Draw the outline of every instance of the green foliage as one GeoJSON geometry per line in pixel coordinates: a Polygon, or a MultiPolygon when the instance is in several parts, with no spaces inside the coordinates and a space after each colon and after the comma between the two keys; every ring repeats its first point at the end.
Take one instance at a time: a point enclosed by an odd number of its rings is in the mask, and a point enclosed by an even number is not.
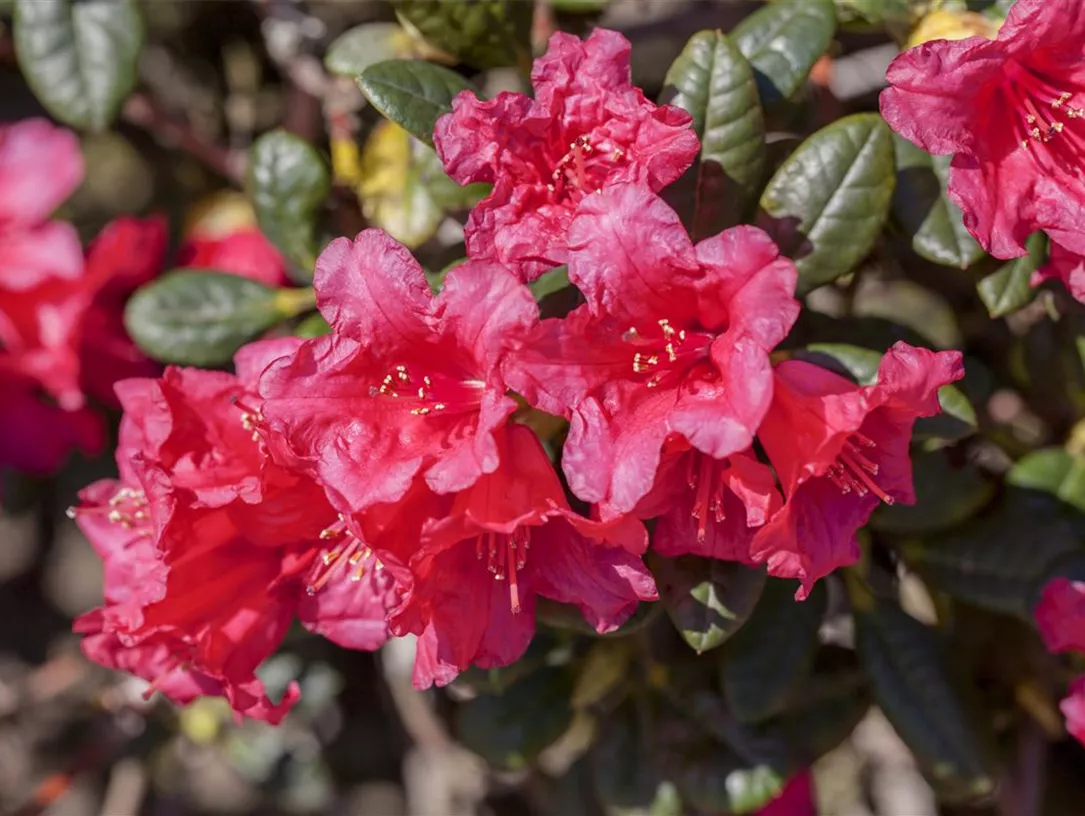
{"type": "Polygon", "coordinates": [[[242,345],[281,321],[312,305],[311,291],[287,290],[280,292],[243,277],[206,270],[178,270],[166,274],[141,289],[129,299],[125,313],[125,328],[139,347],[151,357],[162,362],[209,367],[227,364],[242,345]]]}
{"type": "Polygon", "coordinates": [[[700,162],[698,168],[696,214],[694,220],[695,234],[709,235],[738,222],[759,192],[766,155],[764,119],[753,71],[746,59],[726,35],[718,31],[702,31],[692,37],[666,74],[665,82],[677,92],[671,103],[688,111],[693,116],[693,129],[701,140],[700,162]]]}
{"type": "Polygon", "coordinates": [[[465,63],[479,69],[529,65],[531,56],[530,35],[533,11],[533,4],[516,0],[464,0],[460,2],[445,2],[441,0],[395,0],[394,5],[398,18],[417,32],[431,45],[458,58],[465,63]]]}
{"type": "Polygon", "coordinates": [[[136,82],[136,67],[143,41],[143,23],[134,0],[17,0],[14,9],[14,36],[20,69],[38,98],[55,118],[78,128],[99,130],[109,125],[116,116],[123,101],[136,82]]]}
{"type": "Polygon", "coordinates": [[[761,196],[759,224],[775,238],[783,253],[794,259],[800,274],[800,295],[847,274],[873,249],[884,227],[895,184],[892,134],[879,115],[863,113],[846,117],[813,134],[779,167],[761,196]]]}
{"type": "Polygon", "coordinates": [[[306,141],[284,131],[273,131],[257,140],[250,151],[248,180],[249,194],[261,229],[286,257],[311,274],[317,255],[316,218],[330,191],[330,179],[324,159],[306,141]]]}
{"type": "Polygon", "coordinates": [[[461,92],[473,89],[469,83],[458,74],[446,68],[425,62],[402,60],[389,60],[370,65],[358,78],[359,86],[371,104],[383,115],[432,148],[434,125],[439,117],[450,112],[453,98],[461,92]]]}

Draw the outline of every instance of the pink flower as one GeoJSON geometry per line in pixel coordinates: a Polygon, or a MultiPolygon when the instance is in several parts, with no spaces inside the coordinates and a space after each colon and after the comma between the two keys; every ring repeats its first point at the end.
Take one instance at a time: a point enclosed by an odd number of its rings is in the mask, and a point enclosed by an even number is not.
{"type": "Polygon", "coordinates": [[[1054,653],[1072,650],[1085,653],[1085,582],[1071,581],[1064,578],[1057,578],[1050,581],[1044,586],[1040,600],[1034,612],[1036,622],[1048,650],[1054,653]]]}
{"type": "Polygon", "coordinates": [[[341,510],[359,512],[372,505],[400,500],[419,473],[439,494],[462,490],[499,466],[499,450],[494,435],[516,408],[497,369],[510,340],[537,320],[537,307],[529,291],[506,270],[472,261],[450,272],[439,295],[432,296],[421,268],[408,251],[379,230],[365,230],[353,242],[343,238],[331,243],[318,260],[315,280],[318,302],[334,333],[304,343],[292,355],[271,366],[260,381],[265,413],[277,455],[297,463],[325,484],[341,510]]]}
{"type": "Polygon", "coordinates": [[[954,154],[948,189],[951,196],[964,212],[964,223],[981,244],[995,256],[1005,258],[1025,255],[1025,239],[1037,229],[1045,229],[1053,239],[1079,254],[1085,254],[1085,182],[1080,173],[1085,135],[1085,64],[1085,6],[1075,0],[1017,0],[995,41],[976,36],[954,41],[934,40],[908,50],[895,60],[886,74],[890,87],[881,96],[881,111],[894,130],[933,154],[954,154]]]}
{"type": "Polygon", "coordinates": [[[179,267],[200,268],[239,275],[273,287],[287,284],[286,261],[259,229],[253,210],[245,196],[240,194],[217,193],[198,207],[198,213],[186,230],[177,260],[179,267]]]}
{"type": "Polygon", "coordinates": [[[803,361],[784,361],[776,367],[773,401],[757,434],[783,486],[786,503],[756,535],[750,552],[756,562],[767,562],[770,575],[799,579],[802,585],[796,597],[804,599],[815,581],[838,567],[852,563],[860,556],[856,534],[880,503],[915,502],[909,446],[915,419],[941,412],[937,389],[964,376],[960,352],[933,352],[898,342],[882,357],[876,384],[862,388],[838,375],[803,361]]]}
{"type": "Polygon", "coordinates": [[[577,204],[587,196],[618,182],[640,182],[656,192],[677,179],[692,162],[700,148],[688,114],[674,106],[654,106],[630,80],[630,43],[618,33],[597,28],[585,42],[563,32],[552,35],[547,53],[533,64],[534,97],[504,92],[491,101],[481,102],[470,92],[463,92],[454,100],[453,111],[437,121],[433,140],[447,172],[459,183],[488,182],[494,185],[492,193],[472,210],[465,232],[469,257],[494,259],[516,270],[528,281],[567,260],[566,233],[577,204]]]}
{"type": "MultiPolygon", "coordinates": [[[[793,296],[797,272],[766,234],[753,227],[738,227],[693,245],[676,215],[662,200],[636,185],[620,185],[584,201],[569,229],[569,273],[588,301],[563,320],[544,320],[504,365],[510,384],[534,405],[572,420],[562,459],[571,490],[585,501],[596,503],[604,520],[633,511],[655,486],[702,521],[700,540],[705,541],[709,519],[720,514],[725,496],[746,496],[764,512],[772,505],[767,495],[756,499],[740,485],[757,467],[728,459],[748,450],[771,400],[773,376],[768,352],[787,334],[800,309],[793,296]],[[665,444],[685,461],[660,467],[665,444]]],[[[636,510],[643,517],[669,509],[658,505],[636,510]]]]}
{"type": "Polygon", "coordinates": [[[1056,243],[1052,243],[1050,250],[1050,255],[1046,264],[1031,275],[1030,284],[1035,287],[1048,280],[1060,280],[1075,299],[1085,304],[1085,256],[1075,253],[1056,243]]]}

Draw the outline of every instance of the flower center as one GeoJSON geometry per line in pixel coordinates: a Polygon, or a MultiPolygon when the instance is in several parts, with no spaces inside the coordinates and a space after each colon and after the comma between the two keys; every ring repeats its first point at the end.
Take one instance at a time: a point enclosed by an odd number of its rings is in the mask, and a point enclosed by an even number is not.
{"type": "Polygon", "coordinates": [[[876,442],[861,434],[855,433],[849,437],[833,465],[829,469],[826,474],[832,483],[838,487],[843,494],[855,493],[860,497],[865,497],[868,493],[872,493],[885,503],[891,505],[896,501],[878,486],[873,477],[879,474],[879,466],[868,458],[863,449],[869,450],[876,447],[876,442]]]}
{"type": "Polygon", "coordinates": [[[530,527],[519,527],[509,535],[492,532],[488,532],[476,538],[476,554],[479,561],[486,557],[488,571],[492,573],[496,581],[504,581],[508,577],[509,585],[510,608],[513,613],[520,613],[521,607],[518,580],[518,572],[525,567],[530,546],[530,527]]]}
{"type": "Polygon", "coordinates": [[[464,379],[438,372],[420,373],[409,368],[405,365],[396,365],[383,379],[380,385],[369,388],[371,396],[397,400],[409,409],[410,415],[425,416],[436,413],[461,413],[477,411],[485,389],[485,383],[479,380],[464,379]]]}
{"type": "Polygon", "coordinates": [[[658,387],[668,376],[681,374],[698,362],[707,358],[713,337],[707,333],[677,330],[665,319],[659,319],[658,329],[646,334],[632,327],[623,334],[623,340],[635,348],[632,360],[633,373],[646,381],[646,388],[658,387]]]}
{"type": "Polygon", "coordinates": [[[262,409],[249,406],[238,398],[234,397],[232,401],[235,406],[241,410],[240,421],[244,429],[251,432],[251,437],[254,442],[261,442],[261,437],[260,430],[263,426],[265,419],[262,413],[262,409]]]}
{"type": "Polygon", "coordinates": [[[124,529],[149,527],[149,516],[147,510],[147,501],[144,491],[122,486],[104,505],[89,505],[67,508],[66,515],[73,520],[80,515],[105,515],[108,523],[120,525],[124,529]]]}
{"type": "Polygon", "coordinates": [[[589,135],[582,135],[569,144],[569,150],[558,161],[551,174],[551,182],[546,185],[553,201],[565,199],[575,203],[592,192],[601,192],[603,184],[616,167],[625,157],[625,151],[604,140],[593,144],[589,135]]]}
{"type": "Polygon", "coordinates": [[[347,530],[341,514],[338,521],[321,531],[320,538],[324,540],[336,540],[336,544],[323,550],[311,569],[306,585],[306,593],[311,596],[317,594],[337,573],[347,577],[349,581],[356,583],[362,579],[366,572],[367,562],[372,562],[371,566],[376,571],[382,570],[383,566],[369,547],[347,530]]]}
{"type": "Polygon", "coordinates": [[[1035,159],[1046,170],[1067,170],[1080,177],[1080,169],[1085,153],[1085,135],[1078,123],[1085,115],[1085,110],[1072,104],[1075,94],[1057,87],[1056,82],[1034,68],[1025,67],[1021,63],[1011,61],[1007,67],[1007,77],[1004,90],[1018,115],[1015,128],[1022,149],[1032,151],[1035,159]]]}
{"type": "Polygon", "coordinates": [[[708,520],[711,513],[716,522],[721,522],[725,519],[723,500],[725,486],[721,476],[720,464],[715,458],[697,452],[689,458],[687,482],[695,494],[691,515],[698,520],[697,539],[701,544],[706,540],[708,520]]]}

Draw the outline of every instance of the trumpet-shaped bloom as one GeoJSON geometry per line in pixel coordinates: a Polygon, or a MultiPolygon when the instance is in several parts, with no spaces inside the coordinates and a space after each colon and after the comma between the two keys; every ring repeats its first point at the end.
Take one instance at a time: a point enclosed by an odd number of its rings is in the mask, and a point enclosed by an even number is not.
{"type": "Polygon", "coordinates": [[[881,113],[897,132],[933,154],[954,154],[948,185],[949,194],[964,212],[964,224],[988,251],[1002,259],[1026,254],[1025,239],[1037,229],[1045,229],[1056,241],[1079,254],[1085,254],[1085,179],[1080,170],[1085,151],[1085,6],[1075,0],[1017,0],[995,40],[977,36],[959,40],[935,40],[907,50],[892,63],[886,76],[890,86],[881,97],[881,113]]]}

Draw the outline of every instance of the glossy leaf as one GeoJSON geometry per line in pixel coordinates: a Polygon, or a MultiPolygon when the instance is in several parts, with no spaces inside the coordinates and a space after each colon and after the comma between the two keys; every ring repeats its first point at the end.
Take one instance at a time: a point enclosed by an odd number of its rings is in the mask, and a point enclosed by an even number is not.
{"type": "Polygon", "coordinates": [[[481,70],[510,66],[525,66],[530,64],[531,54],[530,38],[534,4],[513,0],[465,0],[461,2],[447,2],[443,0],[395,0],[394,7],[399,18],[411,26],[432,46],[459,57],[464,63],[481,70]]]}
{"type": "Polygon", "coordinates": [[[325,67],[332,74],[353,78],[358,76],[368,67],[381,61],[407,56],[409,52],[409,38],[400,26],[394,23],[379,22],[360,25],[350,29],[335,39],[328,48],[324,58],[325,67]]]}
{"type": "Polygon", "coordinates": [[[779,795],[784,786],[785,779],[778,771],[767,765],[750,766],[729,748],[714,743],[692,748],[682,759],[674,779],[684,802],[705,813],[749,814],[757,811],[779,795]]]}
{"type": "Polygon", "coordinates": [[[297,313],[293,306],[287,307],[276,291],[259,283],[239,276],[203,270],[178,270],[166,274],[137,291],[127,302],[124,321],[128,334],[144,352],[160,362],[207,367],[228,364],[238,348],[285,318],[297,313]]]}
{"type": "Polygon", "coordinates": [[[547,666],[514,683],[499,695],[481,695],[461,705],[457,715],[458,736],[464,744],[494,766],[512,769],[526,768],[540,752],[562,735],[572,723],[573,711],[570,705],[571,684],[568,675],[560,668],[547,666]]]}
{"type": "Polygon", "coordinates": [[[962,211],[947,197],[946,186],[952,156],[932,156],[894,133],[893,137],[897,166],[897,181],[892,203],[893,216],[911,239],[913,249],[919,256],[938,264],[965,269],[984,257],[984,251],[964,226],[962,211]]]}
{"type": "Polygon", "coordinates": [[[766,156],[764,119],[753,71],[746,59],[726,35],[718,31],[702,31],[693,36],[667,72],[664,82],[678,91],[670,103],[687,110],[693,116],[693,127],[701,141],[700,163],[698,167],[695,230],[696,235],[714,234],[738,222],[758,193],[766,156]]]}
{"type": "Polygon", "coordinates": [[[1046,448],[1029,453],[1020,459],[1006,475],[1006,482],[1019,488],[1046,492],[1080,511],[1085,512],[1085,457],[1071,453],[1062,448],[1046,448]]]}
{"type": "Polygon", "coordinates": [[[330,178],[325,162],[312,146],[302,139],[279,129],[260,137],[250,150],[248,177],[249,191],[260,228],[284,255],[310,273],[314,266],[317,252],[316,223],[318,213],[330,191],[330,178]]]}
{"type": "Polygon", "coordinates": [[[972,517],[986,505],[994,494],[997,486],[969,462],[954,468],[944,451],[937,450],[913,454],[912,462],[916,501],[914,505],[897,504],[881,506],[872,518],[872,526],[881,532],[898,535],[916,535],[934,532],[951,527],[972,517]]]}
{"type": "Polygon", "coordinates": [[[369,66],[358,79],[359,87],[372,105],[383,115],[432,148],[434,125],[440,116],[451,111],[452,100],[460,92],[474,89],[464,78],[449,69],[426,62],[405,60],[388,60],[369,66]]]}
{"type": "Polygon", "coordinates": [[[891,133],[879,115],[864,113],[844,118],[812,135],[781,165],[762,194],[759,224],[775,238],[784,254],[794,259],[800,272],[799,291],[805,293],[850,272],[873,248],[885,223],[895,183],[894,163],[891,133]]]}
{"type": "Polygon", "coordinates": [[[144,28],[142,19],[133,0],[17,0],[14,9],[14,37],[20,70],[37,97],[55,118],[74,127],[89,129],[103,129],[115,118],[123,101],[136,82],[138,57],[143,43],[144,28]]]}
{"type": "Polygon", "coordinates": [[[738,563],[687,555],[672,559],[652,557],[648,562],[655,575],[661,601],[672,621],[685,641],[699,653],[719,647],[740,628],[753,610],[765,582],[765,572],[738,563]]]}
{"type": "Polygon", "coordinates": [[[944,664],[944,645],[936,631],[911,617],[894,601],[874,596],[853,578],[848,584],[855,618],[857,649],[870,677],[875,700],[907,746],[911,749],[920,767],[943,799],[964,800],[985,796],[993,791],[994,783],[988,768],[981,741],[964,711],[960,697],[951,682],[944,664]]]}
{"type": "Polygon", "coordinates": [[[1029,251],[1027,255],[1008,261],[997,270],[978,282],[977,290],[992,318],[998,318],[1016,311],[1031,302],[1035,294],[1030,282],[1032,275],[1044,261],[1047,253],[1047,240],[1041,232],[1029,237],[1027,245],[1029,251]]]}
{"type": "Polygon", "coordinates": [[[654,758],[650,736],[641,730],[635,706],[628,702],[615,710],[602,725],[591,755],[591,764],[596,796],[612,815],[653,812],[653,808],[665,803],[669,786],[660,773],[654,758]]]}
{"type": "Polygon", "coordinates": [[[754,68],[761,99],[767,105],[793,96],[803,84],[815,62],[823,55],[831,43],[836,27],[836,16],[832,0],[780,0],[765,6],[747,17],[730,33],[731,39],[754,68]]]}
{"type": "Polygon", "coordinates": [[[769,579],[750,618],[722,653],[721,676],[722,687],[731,712],[741,721],[749,723],[761,721],[780,713],[808,673],[818,646],[818,631],[828,603],[824,581],[816,583],[808,599],[800,603],[793,598],[796,586],[792,581],[769,579]]]}

